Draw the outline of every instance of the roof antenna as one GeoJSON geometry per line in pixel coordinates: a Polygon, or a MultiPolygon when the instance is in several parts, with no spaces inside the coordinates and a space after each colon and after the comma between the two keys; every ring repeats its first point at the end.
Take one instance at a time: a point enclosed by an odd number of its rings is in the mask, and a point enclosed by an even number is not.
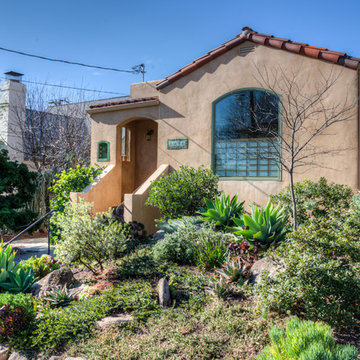
{"type": "Polygon", "coordinates": [[[146,74],[145,68],[145,64],[143,63],[132,67],[133,73],[136,74],[137,74],[141,73],[142,75],[142,80],[144,83],[145,79],[145,72],[146,74]]]}

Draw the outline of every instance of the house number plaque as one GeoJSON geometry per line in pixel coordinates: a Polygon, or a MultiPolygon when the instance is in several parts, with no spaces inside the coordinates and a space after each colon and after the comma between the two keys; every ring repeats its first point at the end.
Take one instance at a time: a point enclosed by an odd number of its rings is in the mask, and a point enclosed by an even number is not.
{"type": "Polygon", "coordinates": [[[168,139],[167,142],[167,149],[169,150],[186,149],[188,148],[188,139],[168,139]]]}

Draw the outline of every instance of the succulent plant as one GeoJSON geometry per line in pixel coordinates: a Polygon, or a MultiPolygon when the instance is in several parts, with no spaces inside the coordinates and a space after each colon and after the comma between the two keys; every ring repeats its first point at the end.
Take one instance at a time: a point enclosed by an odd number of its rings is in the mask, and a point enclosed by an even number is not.
{"type": "Polygon", "coordinates": [[[26,272],[22,267],[15,272],[12,271],[8,273],[9,280],[5,282],[0,282],[0,287],[10,292],[15,293],[24,292],[29,292],[33,283],[38,280],[34,276],[33,270],[30,267],[26,272]]]}
{"type": "Polygon", "coordinates": [[[228,259],[221,268],[216,270],[217,273],[228,283],[234,283],[243,284],[244,280],[243,276],[244,268],[240,260],[241,259],[234,259],[232,260],[228,259]]]}
{"type": "Polygon", "coordinates": [[[58,287],[44,295],[42,298],[42,302],[50,305],[50,307],[56,308],[61,307],[65,307],[69,305],[74,299],[69,291],[66,286],[62,287],[58,287]]]}
{"type": "Polygon", "coordinates": [[[229,285],[223,278],[220,278],[220,279],[213,281],[210,282],[209,285],[206,290],[209,294],[220,299],[224,299],[228,297],[231,293],[229,285]]]}
{"type": "Polygon", "coordinates": [[[230,199],[230,196],[226,196],[223,192],[220,197],[216,196],[214,201],[206,198],[204,200],[207,208],[203,209],[199,212],[204,218],[206,220],[213,223],[220,228],[225,228],[234,224],[233,222],[233,218],[239,217],[242,215],[244,202],[238,203],[238,196],[237,194],[230,199]]]}
{"type": "Polygon", "coordinates": [[[237,226],[232,228],[234,235],[241,235],[253,246],[258,244],[261,248],[266,249],[273,245],[278,243],[284,239],[286,234],[286,224],[288,220],[288,217],[285,212],[285,208],[274,207],[270,200],[264,210],[260,210],[256,205],[251,204],[252,213],[251,216],[244,214],[241,219],[234,218],[233,220],[237,226]]]}

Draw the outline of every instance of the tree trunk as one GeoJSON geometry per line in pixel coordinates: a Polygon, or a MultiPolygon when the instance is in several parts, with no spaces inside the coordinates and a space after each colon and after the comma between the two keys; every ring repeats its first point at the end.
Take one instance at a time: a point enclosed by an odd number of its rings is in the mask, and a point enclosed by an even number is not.
{"type": "Polygon", "coordinates": [[[295,196],[294,187],[293,170],[292,168],[290,172],[289,173],[290,177],[290,181],[291,197],[292,201],[293,219],[293,228],[295,232],[297,229],[297,208],[295,196]]]}

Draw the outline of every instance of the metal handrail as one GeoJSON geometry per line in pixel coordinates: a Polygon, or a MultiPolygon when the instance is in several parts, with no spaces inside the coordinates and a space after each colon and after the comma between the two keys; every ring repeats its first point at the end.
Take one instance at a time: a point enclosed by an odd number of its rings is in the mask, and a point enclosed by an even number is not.
{"type": "MultiPolygon", "coordinates": [[[[31,224],[18,234],[15,236],[10,240],[3,245],[4,249],[5,248],[11,243],[17,239],[22,235],[29,230],[34,226],[40,222],[45,218],[51,214],[57,211],[58,210],[51,210],[40,218],[31,224]]],[[[48,248],[50,247],[49,238],[49,233],[48,236],[48,248]]]]}

